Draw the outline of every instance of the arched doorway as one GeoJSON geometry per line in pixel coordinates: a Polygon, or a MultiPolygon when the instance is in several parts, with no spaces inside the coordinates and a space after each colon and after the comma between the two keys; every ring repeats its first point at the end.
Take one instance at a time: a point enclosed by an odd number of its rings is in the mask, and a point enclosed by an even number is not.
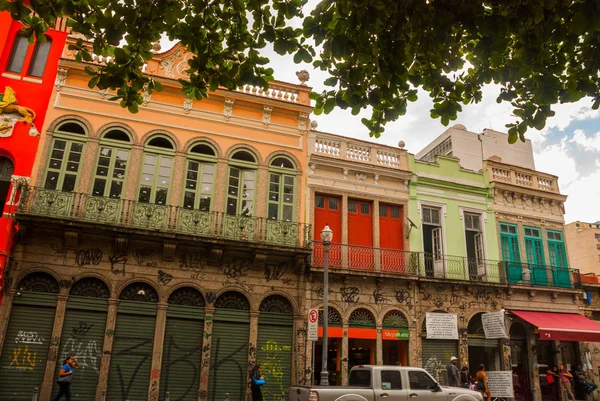
{"type": "Polygon", "coordinates": [[[147,400],[150,377],[158,297],[156,290],[148,284],[141,282],[137,282],[129,285],[121,292],[114,336],[108,382],[107,397],[108,401],[125,400],[147,400]]]}
{"type": "MultiPolygon", "coordinates": [[[[449,384],[446,367],[450,362],[452,356],[458,356],[458,340],[446,339],[427,339],[426,318],[423,321],[421,329],[422,335],[422,367],[428,371],[441,385],[445,385],[449,384]]],[[[436,310],[431,313],[447,313],[446,311],[440,310],[436,310]]]]}
{"type": "Polygon", "coordinates": [[[9,191],[11,183],[11,178],[13,174],[14,169],[14,165],[12,161],[8,158],[0,155],[0,213],[3,213],[6,204],[10,195],[9,191]]]}
{"type": "Polygon", "coordinates": [[[349,368],[359,365],[375,364],[375,348],[377,336],[375,319],[371,311],[365,308],[358,308],[351,312],[349,319],[348,342],[348,352],[349,368]]]}
{"type": "Polygon", "coordinates": [[[471,318],[468,325],[467,334],[468,340],[469,372],[474,378],[480,364],[484,364],[487,371],[500,371],[500,354],[499,349],[500,345],[498,339],[486,339],[483,327],[482,318],[482,313],[478,313],[471,318]]]}
{"type": "MultiPolygon", "coordinates": [[[[77,386],[73,388],[71,399],[84,401],[95,399],[101,362],[110,291],[102,280],[92,277],[87,277],[75,282],[71,288],[66,307],[66,312],[63,324],[60,347],[57,364],[59,370],[67,356],[73,355],[77,357],[79,364],[77,371],[77,386]]],[[[54,395],[59,388],[55,383],[54,395]]]]}
{"type": "Polygon", "coordinates": [[[215,302],[214,324],[213,324],[209,378],[209,401],[220,401],[225,398],[225,394],[229,393],[229,400],[244,400],[247,383],[248,350],[250,322],[250,306],[247,298],[239,292],[229,291],[219,296],[215,302]]]}
{"type": "MultiPolygon", "coordinates": [[[[327,370],[329,374],[329,385],[341,385],[341,346],[343,335],[343,321],[340,312],[334,307],[328,305],[328,344],[327,351],[328,355],[327,359],[328,361],[327,370]]],[[[322,369],[323,333],[323,310],[319,308],[319,341],[315,344],[313,382],[320,383],[320,374],[322,369]]]]}
{"type": "Polygon", "coordinates": [[[160,388],[161,400],[166,399],[166,393],[169,392],[171,400],[186,401],[198,400],[197,392],[199,388],[204,327],[205,303],[202,295],[196,288],[184,287],[176,290],[169,296],[163,350],[160,388]]]}
{"type": "Polygon", "coordinates": [[[515,401],[525,401],[531,399],[530,386],[530,367],[528,355],[527,338],[527,333],[525,328],[521,323],[515,322],[511,325],[510,332],[510,338],[511,368],[513,376],[513,388],[515,397],[515,401]]]}
{"type": "Polygon", "coordinates": [[[291,303],[284,297],[280,295],[272,295],[265,298],[262,302],[259,309],[257,358],[257,362],[261,364],[265,376],[269,379],[262,389],[264,401],[280,401],[288,392],[291,382],[292,349],[293,337],[293,309],[291,303]]]}
{"type": "Polygon", "coordinates": [[[0,400],[30,401],[34,387],[41,388],[44,376],[49,347],[54,323],[57,297],[59,286],[55,278],[46,273],[36,272],[28,275],[22,279],[17,287],[18,291],[14,298],[0,361],[0,400]]]}
{"type": "Polygon", "coordinates": [[[401,311],[395,310],[391,310],[384,316],[382,328],[383,361],[384,365],[394,365],[399,362],[403,366],[409,366],[408,352],[409,336],[408,321],[406,317],[401,311]]]}

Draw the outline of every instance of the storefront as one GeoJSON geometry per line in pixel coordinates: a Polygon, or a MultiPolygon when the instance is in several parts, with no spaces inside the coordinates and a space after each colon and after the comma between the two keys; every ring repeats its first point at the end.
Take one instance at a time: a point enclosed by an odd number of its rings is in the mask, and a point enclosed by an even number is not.
{"type": "Polygon", "coordinates": [[[501,370],[500,345],[498,339],[487,339],[484,332],[482,320],[482,313],[478,313],[469,320],[467,333],[468,341],[468,348],[469,362],[468,366],[471,376],[475,377],[476,372],[478,371],[479,365],[484,364],[487,371],[497,371],[501,370]]]}
{"type": "Polygon", "coordinates": [[[387,313],[383,320],[382,335],[383,365],[394,365],[399,363],[403,366],[408,366],[410,362],[408,356],[409,335],[408,322],[406,318],[402,312],[393,310],[387,313]]]}
{"type": "MultiPolygon", "coordinates": [[[[440,384],[444,385],[449,384],[446,367],[450,362],[451,356],[458,356],[458,340],[450,339],[458,336],[456,327],[454,328],[455,332],[453,335],[447,335],[446,338],[430,338],[433,336],[427,334],[427,318],[423,321],[422,330],[422,367],[430,373],[440,384]]],[[[447,314],[443,311],[436,311],[430,315],[447,314]]],[[[455,320],[454,325],[457,325],[455,320]]]]}
{"type": "Polygon", "coordinates": [[[375,319],[372,313],[368,310],[364,308],[358,308],[352,312],[349,319],[348,342],[348,368],[359,365],[376,364],[376,345],[377,335],[375,319]]]}

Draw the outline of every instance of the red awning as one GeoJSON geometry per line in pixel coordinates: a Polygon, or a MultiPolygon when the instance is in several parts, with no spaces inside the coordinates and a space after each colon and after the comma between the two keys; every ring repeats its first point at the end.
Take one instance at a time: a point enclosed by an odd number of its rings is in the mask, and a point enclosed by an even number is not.
{"type": "Polygon", "coordinates": [[[511,310],[512,313],[535,326],[539,329],[540,340],[582,341],[593,342],[600,342],[600,324],[597,323],[579,314],[563,313],[542,312],[511,310]]]}

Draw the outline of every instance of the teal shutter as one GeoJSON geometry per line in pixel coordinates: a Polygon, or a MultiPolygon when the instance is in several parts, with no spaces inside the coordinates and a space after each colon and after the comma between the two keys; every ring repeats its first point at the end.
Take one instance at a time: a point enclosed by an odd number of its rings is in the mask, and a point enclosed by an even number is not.
{"type": "Polygon", "coordinates": [[[156,316],[157,307],[155,303],[121,300],[119,305],[116,324],[108,382],[107,401],[146,401],[148,396],[156,316]]]}
{"type": "Polygon", "coordinates": [[[204,308],[176,305],[168,305],[162,360],[160,388],[161,400],[165,399],[166,392],[169,392],[171,401],[196,401],[198,397],[202,353],[204,308]]]}
{"type": "Polygon", "coordinates": [[[41,388],[44,374],[55,316],[57,298],[55,294],[21,292],[20,296],[15,297],[12,309],[0,360],[0,400],[27,401],[31,400],[34,387],[41,388]]]}
{"type": "Polygon", "coordinates": [[[548,247],[550,263],[552,270],[553,285],[558,287],[571,288],[571,280],[569,272],[567,255],[563,238],[563,233],[559,231],[547,230],[548,247]]]}
{"type": "MultiPolygon", "coordinates": [[[[548,286],[548,277],[547,275],[543,251],[543,245],[540,238],[530,237],[525,237],[525,241],[527,260],[531,274],[531,283],[535,285],[544,286],[548,286]]],[[[539,230],[535,229],[531,230],[535,232],[539,235],[539,230]]]]}
{"type": "Polygon", "coordinates": [[[500,223],[500,236],[502,259],[505,263],[507,270],[507,278],[509,283],[517,283],[523,281],[523,267],[521,263],[519,241],[517,233],[517,225],[500,223]]]}
{"type": "Polygon", "coordinates": [[[292,349],[293,339],[293,316],[289,314],[274,313],[266,312],[260,312],[259,318],[258,335],[257,362],[261,364],[263,374],[266,378],[266,383],[262,388],[262,392],[264,401],[282,401],[282,396],[287,395],[291,382],[292,349]]]}
{"type": "MultiPolygon", "coordinates": [[[[84,401],[94,400],[98,383],[98,376],[100,372],[108,304],[106,299],[74,296],[70,296],[67,303],[67,309],[64,321],[56,373],[56,377],[64,361],[70,354],[77,358],[79,365],[75,370],[71,392],[71,399],[84,401]]],[[[59,390],[55,382],[53,395],[59,390]]]]}
{"type": "Polygon", "coordinates": [[[249,312],[229,309],[215,309],[211,349],[211,357],[209,375],[209,401],[222,401],[225,397],[225,393],[229,393],[229,400],[244,400],[247,383],[248,350],[249,332],[249,312]]]}

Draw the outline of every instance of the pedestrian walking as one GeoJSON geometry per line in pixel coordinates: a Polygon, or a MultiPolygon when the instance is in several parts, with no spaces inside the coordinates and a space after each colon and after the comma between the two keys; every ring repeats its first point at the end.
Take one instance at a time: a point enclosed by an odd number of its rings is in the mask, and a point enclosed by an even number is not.
{"type": "Polygon", "coordinates": [[[482,397],[487,395],[487,401],[491,401],[491,392],[489,389],[487,379],[487,375],[485,372],[485,365],[481,364],[478,371],[476,375],[477,383],[477,391],[479,391],[482,395],[482,397]]]}
{"type": "Polygon", "coordinates": [[[559,372],[561,388],[563,392],[566,392],[570,400],[575,401],[575,398],[572,391],[571,386],[570,379],[574,378],[573,377],[570,372],[569,372],[565,369],[563,364],[560,364],[560,367],[559,372]]]}
{"type": "Polygon", "coordinates": [[[559,394],[559,388],[560,384],[559,383],[560,377],[558,373],[558,369],[555,365],[553,368],[546,371],[546,380],[549,388],[549,392],[553,401],[560,401],[559,394]]]}
{"type": "Polygon", "coordinates": [[[469,388],[470,377],[469,370],[467,366],[463,366],[463,367],[460,374],[461,387],[465,388],[469,388]]]}
{"type": "Polygon", "coordinates": [[[74,356],[69,355],[65,360],[61,368],[57,382],[59,386],[59,391],[52,401],[58,401],[64,396],[66,401],[71,401],[71,395],[70,386],[72,382],[74,373],[73,368],[77,367],[78,363],[74,356]]]}
{"type": "Polygon", "coordinates": [[[446,370],[447,368],[447,373],[449,384],[450,386],[455,387],[461,387],[461,383],[459,375],[459,371],[456,365],[457,365],[458,361],[458,357],[452,356],[450,360],[450,364],[447,365],[446,370]]]}
{"type": "Polygon", "coordinates": [[[266,382],[265,377],[261,373],[262,368],[260,364],[256,364],[253,369],[251,373],[251,385],[252,401],[263,401],[263,398],[261,388],[266,382]]]}

